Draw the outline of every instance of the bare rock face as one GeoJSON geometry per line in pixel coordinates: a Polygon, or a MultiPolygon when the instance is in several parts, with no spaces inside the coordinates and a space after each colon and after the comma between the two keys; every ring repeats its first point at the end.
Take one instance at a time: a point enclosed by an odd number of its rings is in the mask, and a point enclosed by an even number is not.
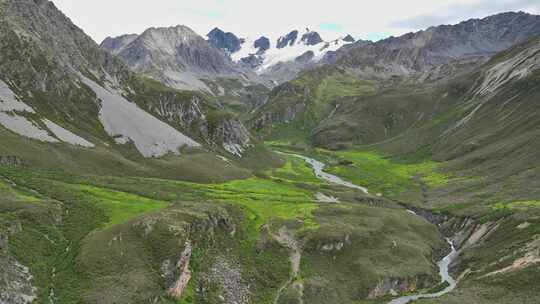
{"type": "Polygon", "coordinates": [[[233,53],[240,50],[241,40],[234,34],[230,32],[225,32],[218,28],[215,28],[207,34],[208,42],[215,47],[230,53],[233,53]]]}
{"type": "Polygon", "coordinates": [[[32,285],[33,276],[31,275],[29,270],[26,266],[22,265],[13,258],[6,256],[0,256],[0,264],[2,267],[2,274],[0,274],[0,303],[23,304],[32,303],[37,297],[37,288],[32,285]]]}
{"type": "Polygon", "coordinates": [[[258,53],[263,53],[271,47],[270,40],[266,37],[262,36],[254,42],[254,47],[258,49],[258,53]]]}
{"type": "Polygon", "coordinates": [[[4,156],[0,155],[0,166],[20,166],[24,165],[24,161],[20,158],[17,156],[7,155],[9,156],[4,156]]]}
{"type": "Polygon", "coordinates": [[[285,48],[285,47],[294,45],[295,44],[297,39],[298,39],[299,32],[297,30],[293,30],[295,31],[292,31],[288,34],[278,39],[278,41],[276,47],[279,49],[285,48]]]}
{"type": "Polygon", "coordinates": [[[236,36],[233,37],[217,29],[209,33],[209,42],[188,27],[180,25],[175,27],[161,28],[149,28],[139,36],[126,35],[113,38],[108,38],[101,43],[101,48],[119,58],[133,70],[178,89],[210,91],[203,80],[220,78],[230,78],[242,80],[250,79],[255,80],[256,76],[234,64],[228,56],[226,52],[233,52],[238,50],[240,42],[236,36]]]}
{"type": "Polygon", "coordinates": [[[128,35],[124,35],[117,37],[108,37],[102,42],[101,47],[103,49],[109,52],[114,55],[116,55],[123,51],[125,47],[138,38],[138,34],[126,34],[128,35]]]}
{"type": "Polygon", "coordinates": [[[217,257],[213,265],[210,269],[208,273],[204,274],[203,281],[207,284],[216,284],[221,287],[222,293],[220,296],[221,303],[234,304],[246,304],[250,303],[251,292],[249,289],[249,285],[243,280],[240,266],[222,257],[217,257]]]}
{"type": "Polygon", "coordinates": [[[223,148],[230,153],[237,156],[241,156],[245,149],[249,147],[251,142],[250,134],[246,128],[239,120],[236,119],[224,120],[214,131],[214,134],[222,144],[223,148]]]}
{"type": "Polygon", "coordinates": [[[307,45],[316,45],[323,42],[323,40],[319,34],[319,33],[312,31],[308,31],[308,32],[302,35],[301,41],[302,41],[307,45]]]}
{"type": "Polygon", "coordinates": [[[195,95],[188,100],[179,101],[172,95],[163,95],[147,106],[149,111],[174,126],[176,125],[180,128],[192,134],[198,134],[202,141],[213,147],[222,147],[233,155],[241,156],[242,152],[250,146],[251,142],[251,137],[249,132],[239,119],[231,115],[216,115],[221,109],[212,108],[199,97],[195,95]]]}
{"type": "Polygon", "coordinates": [[[37,297],[37,288],[33,286],[33,277],[28,268],[18,262],[15,258],[11,256],[8,250],[8,239],[10,235],[19,232],[22,228],[19,223],[12,223],[5,227],[0,227],[0,269],[3,269],[0,272],[0,303],[21,304],[28,304],[33,302],[37,297]]]}
{"type": "Polygon", "coordinates": [[[356,41],[354,37],[353,38],[350,34],[348,35],[344,38],[342,39],[345,41],[350,42],[354,42],[356,41]]]}
{"type": "Polygon", "coordinates": [[[167,28],[150,28],[125,45],[125,36],[114,38],[109,38],[101,44],[101,48],[118,57],[135,71],[155,76],[159,80],[179,88],[181,83],[185,83],[186,86],[195,84],[196,80],[189,79],[188,75],[182,75],[182,73],[209,73],[221,73],[233,69],[227,62],[226,57],[207,43],[204,39],[187,27],[183,26],[178,26],[167,28]]]}
{"type": "Polygon", "coordinates": [[[370,291],[368,298],[373,299],[381,297],[390,295],[395,296],[402,293],[410,292],[414,292],[421,289],[430,287],[435,283],[431,277],[426,275],[427,276],[419,276],[411,278],[386,278],[379,281],[375,288],[370,291]]]}
{"type": "Polygon", "coordinates": [[[190,261],[192,252],[192,248],[191,241],[188,240],[185,244],[185,248],[181,255],[177,265],[176,265],[180,274],[177,280],[169,290],[169,295],[174,298],[179,299],[181,298],[191,278],[190,261]]]}

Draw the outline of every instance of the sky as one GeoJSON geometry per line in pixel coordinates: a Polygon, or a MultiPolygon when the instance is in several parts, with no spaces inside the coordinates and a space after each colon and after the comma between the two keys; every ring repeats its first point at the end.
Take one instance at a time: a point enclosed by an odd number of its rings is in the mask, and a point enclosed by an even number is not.
{"type": "Polygon", "coordinates": [[[375,40],[419,30],[435,25],[456,23],[472,18],[480,18],[506,11],[523,11],[540,15],[540,0],[379,0],[375,1],[353,0],[188,0],[95,0],[88,1],[74,0],[52,0],[61,10],[98,43],[108,36],[115,36],[131,33],[142,33],[146,28],[182,25],[186,25],[204,37],[214,26],[234,33],[240,37],[259,37],[263,35],[275,39],[295,29],[302,31],[308,29],[318,31],[326,41],[350,34],[357,39],[375,40]]]}

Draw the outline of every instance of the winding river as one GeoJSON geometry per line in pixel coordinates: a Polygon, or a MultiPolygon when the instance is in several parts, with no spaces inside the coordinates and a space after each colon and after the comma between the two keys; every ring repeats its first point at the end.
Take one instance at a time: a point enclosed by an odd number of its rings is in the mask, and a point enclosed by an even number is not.
{"type": "Polygon", "coordinates": [[[450,276],[449,272],[449,268],[450,264],[457,256],[457,252],[451,240],[447,238],[447,242],[451,245],[451,252],[440,261],[438,262],[439,270],[440,275],[442,280],[441,283],[448,283],[448,286],[444,289],[438,292],[434,293],[421,294],[405,296],[395,299],[387,304],[406,304],[411,302],[417,300],[425,298],[437,298],[442,296],[450,292],[455,288],[457,284],[455,280],[450,276]]]}
{"type": "Polygon", "coordinates": [[[313,169],[315,174],[318,178],[334,184],[341,185],[350,188],[356,189],[362,191],[367,194],[368,193],[368,189],[364,187],[354,184],[344,180],[337,176],[328,173],[323,170],[327,166],[323,163],[314,159],[302,155],[294,154],[288,154],[290,155],[304,159],[307,163],[311,165],[313,169]]]}
{"type": "MultiPolygon", "coordinates": [[[[457,284],[455,280],[449,275],[449,267],[452,261],[457,257],[458,253],[454,245],[451,240],[447,238],[447,241],[451,247],[451,252],[440,261],[437,264],[439,268],[439,272],[441,279],[441,284],[447,283],[447,287],[440,291],[435,293],[429,293],[405,296],[397,298],[389,302],[388,304],[406,304],[424,298],[435,298],[440,297],[454,290],[457,284]]],[[[335,184],[355,189],[362,191],[367,194],[369,189],[344,180],[337,176],[324,172],[325,164],[316,160],[302,155],[294,154],[288,154],[290,155],[301,158],[311,165],[315,174],[318,178],[326,181],[335,184]]],[[[415,213],[409,210],[413,215],[415,213]]]]}

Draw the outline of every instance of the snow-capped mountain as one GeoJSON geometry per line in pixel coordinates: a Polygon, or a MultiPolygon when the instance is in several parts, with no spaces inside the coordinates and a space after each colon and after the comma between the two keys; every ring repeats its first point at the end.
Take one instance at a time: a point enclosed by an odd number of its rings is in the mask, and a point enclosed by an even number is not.
{"type": "Polygon", "coordinates": [[[232,54],[232,57],[235,62],[239,62],[251,56],[257,56],[261,59],[261,63],[257,68],[257,72],[262,74],[268,69],[281,62],[293,61],[306,53],[313,52],[313,61],[319,61],[329,51],[334,51],[346,44],[351,43],[342,39],[338,39],[330,42],[325,42],[311,37],[321,37],[315,32],[309,32],[303,35],[301,39],[298,39],[298,31],[294,31],[289,34],[278,39],[275,44],[270,44],[269,49],[265,49],[258,47],[256,42],[266,37],[262,37],[256,40],[252,40],[246,39],[240,50],[232,54]]]}
{"type": "Polygon", "coordinates": [[[248,58],[255,56],[260,63],[256,68],[257,74],[263,74],[276,65],[280,63],[293,62],[300,57],[309,54],[312,62],[318,62],[330,51],[335,51],[345,45],[355,41],[346,41],[343,39],[338,39],[331,41],[323,41],[320,35],[316,32],[307,30],[300,38],[298,30],[295,30],[286,35],[281,37],[274,43],[270,43],[267,49],[261,48],[260,42],[264,37],[254,40],[247,39],[240,45],[240,50],[232,54],[232,58],[235,62],[239,62],[248,60],[251,62],[248,58]]]}
{"type": "Polygon", "coordinates": [[[302,34],[299,30],[294,30],[285,35],[273,40],[265,36],[261,36],[256,38],[241,38],[230,32],[225,32],[218,28],[214,28],[207,36],[210,44],[230,55],[231,59],[238,64],[251,68],[259,75],[276,83],[281,83],[295,77],[299,72],[309,68],[321,61],[327,53],[340,49],[341,47],[355,42],[355,39],[350,35],[337,39],[329,41],[325,41],[318,33],[307,28],[302,34]]]}

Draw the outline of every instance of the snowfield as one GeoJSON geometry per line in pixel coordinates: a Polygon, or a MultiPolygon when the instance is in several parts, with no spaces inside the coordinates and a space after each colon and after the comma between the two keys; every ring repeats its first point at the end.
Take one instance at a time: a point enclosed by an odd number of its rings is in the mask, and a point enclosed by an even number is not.
{"type": "MultiPolygon", "coordinates": [[[[314,54],[313,61],[318,62],[330,51],[335,51],[345,45],[350,43],[342,39],[338,39],[328,42],[322,42],[315,45],[308,45],[298,39],[294,45],[289,45],[281,49],[276,47],[276,41],[271,41],[270,49],[266,50],[260,57],[263,61],[260,67],[258,68],[257,73],[261,74],[273,66],[281,62],[286,62],[293,61],[300,56],[311,50],[314,54]]],[[[231,55],[232,61],[239,62],[244,58],[257,54],[258,50],[254,45],[255,39],[247,38],[241,46],[241,49],[231,55]]]]}
{"type": "Polygon", "coordinates": [[[311,50],[315,55],[313,59],[315,62],[319,62],[324,56],[324,55],[330,51],[334,51],[338,49],[347,43],[342,40],[337,40],[335,41],[326,43],[326,42],[318,43],[320,44],[310,46],[306,45],[301,42],[297,42],[295,45],[286,47],[281,49],[275,48],[271,48],[265,52],[264,56],[264,60],[259,72],[262,72],[275,65],[281,62],[286,62],[291,61],[311,50]]]}
{"type": "Polygon", "coordinates": [[[184,146],[193,147],[200,147],[198,143],[143,110],[133,103],[124,98],[121,94],[110,88],[106,89],[102,87],[93,81],[81,75],[81,81],[93,90],[101,101],[101,107],[99,115],[100,120],[107,133],[119,143],[133,142],[138,151],[145,157],[160,157],[170,153],[179,154],[179,149],[184,146]]]}

